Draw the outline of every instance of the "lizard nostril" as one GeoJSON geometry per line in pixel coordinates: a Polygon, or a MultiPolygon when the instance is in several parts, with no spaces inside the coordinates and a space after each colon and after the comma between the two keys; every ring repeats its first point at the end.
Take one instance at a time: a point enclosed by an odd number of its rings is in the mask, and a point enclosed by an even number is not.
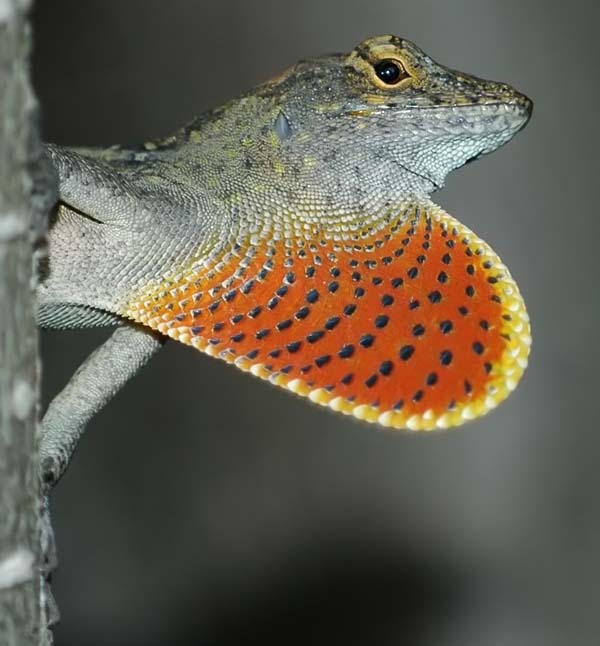
{"type": "Polygon", "coordinates": [[[533,101],[526,96],[521,94],[519,96],[520,102],[526,110],[529,116],[531,116],[533,109],[533,101]]]}

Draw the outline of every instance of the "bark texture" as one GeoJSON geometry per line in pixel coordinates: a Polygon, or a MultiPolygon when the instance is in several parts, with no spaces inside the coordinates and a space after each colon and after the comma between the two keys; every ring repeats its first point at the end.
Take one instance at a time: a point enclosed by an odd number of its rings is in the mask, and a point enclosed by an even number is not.
{"type": "Polygon", "coordinates": [[[30,2],[23,0],[0,0],[0,646],[48,645],[51,640],[47,629],[45,593],[39,570],[43,559],[39,535],[40,490],[36,449],[36,437],[38,410],[38,340],[34,317],[34,293],[35,283],[34,258],[45,220],[45,210],[52,198],[37,126],[37,109],[29,79],[30,34],[27,19],[30,2]]]}

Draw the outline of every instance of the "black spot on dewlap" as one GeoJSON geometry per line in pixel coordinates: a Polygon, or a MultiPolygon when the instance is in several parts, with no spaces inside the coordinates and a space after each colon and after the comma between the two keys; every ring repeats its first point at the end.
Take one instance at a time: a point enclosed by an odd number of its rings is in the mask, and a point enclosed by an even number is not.
{"type": "Polygon", "coordinates": [[[331,360],[331,356],[329,355],[324,355],[315,359],[314,363],[319,368],[327,364],[331,360]]]}
{"type": "Polygon", "coordinates": [[[291,319],[287,319],[285,320],[280,322],[276,324],[276,328],[280,331],[282,331],[289,328],[292,324],[292,320],[291,319]]]}
{"type": "Polygon", "coordinates": [[[429,301],[433,304],[439,303],[442,299],[442,294],[438,291],[436,290],[429,293],[428,296],[429,301]]]}
{"type": "Polygon", "coordinates": [[[414,346],[408,344],[403,346],[402,347],[399,352],[399,354],[400,358],[404,361],[406,361],[410,359],[414,353],[415,350],[414,346]]]}
{"type": "Polygon", "coordinates": [[[453,326],[452,322],[448,320],[445,320],[439,323],[440,330],[443,334],[447,334],[451,332],[453,330],[453,326]]]}
{"type": "Polygon", "coordinates": [[[391,373],[393,369],[393,363],[390,361],[385,361],[380,364],[379,369],[380,374],[384,376],[389,376],[391,373]]]}
{"type": "Polygon", "coordinates": [[[418,337],[419,337],[425,334],[425,327],[421,324],[417,324],[413,327],[412,332],[413,336],[418,337]]]}
{"type": "Polygon", "coordinates": [[[368,334],[364,334],[360,339],[359,344],[364,348],[368,348],[372,346],[375,339],[374,335],[368,334]]]}
{"type": "Polygon", "coordinates": [[[373,387],[376,383],[378,379],[378,375],[374,374],[365,380],[365,385],[369,388],[373,387]]]}
{"type": "Polygon", "coordinates": [[[476,341],[472,344],[472,348],[475,353],[479,355],[483,354],[484,350],[484,346],[478,341],[476,341]]]}
{"type": "Polygon", "coordinates": [[[389,317],[385,315],[378,315],[375,319],[375,326],[379,329],[386,327],[389,321],[389,317]]]}
{"type": "Polygon", "coordinates": [[[447,366],[451,364],[453,357],[452,352],[448,350],[443,350],[440,354],[440,363],[445,366],[447,366]]]}
{"type": "Polygon", "coordinates": [[[428,386],[432,386],[436,384],[438,380],[438,375],[434,372],[432,372],[427,375],[426,379],[426,383],[428,386]]]}
{"type": "Polygon", "coordinates": [[[338,352],[338,356],[343,359],[350,358],[354,353],[355,347],[351,344],[347,344],[342,347],[338,352]]]}
{"type": "Polygon", "coordinates": [[[340,322],[340,318],[336,316],[335,316],[328,319],[325,324],[325,328],[330,331],[334,329],[339,323],[340,322]]]}
{"type": "Polygon", "coordinates": [[[319,298],[319,293],[316,289],[312,289],[306,294],[306,299],[308,303],[313,304],[317,302],[319,298]]]}

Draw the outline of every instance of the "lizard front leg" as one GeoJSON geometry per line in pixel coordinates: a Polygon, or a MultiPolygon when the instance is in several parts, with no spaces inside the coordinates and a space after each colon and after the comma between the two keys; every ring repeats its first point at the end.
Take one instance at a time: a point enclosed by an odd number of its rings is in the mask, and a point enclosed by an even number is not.
{"type": "Polygon", "coordinates": [[[78,442],[91,418],[104,407],[129,379],[135,375],[163,345],[164,337],[140,326],[128,323],[116,329],[108,340],[90,355],[73,376],[65,388],[54,398],[42,420],[40,448],[40,461],[45,491],[49,492],[66,470],[78,442]]]}
{"type": "Polygon", "coordinates": [[[40,457],[43,497],[41,512],[41,539],[43,554],[44,589],[43,594],[47,609],[50,626],[59,621],[59,613],[48,584],[52,572],[56,567],[57,561],[55,543],[50,514],[49,495],[52,488],[64,473],[88,422],[149,360],[163,345],[165,338],[139,326],[129,323],[117,328],[105,343],[93,352],[74,374],[67,385],[51,402],[43,418],[41,426],[40,457]]]}

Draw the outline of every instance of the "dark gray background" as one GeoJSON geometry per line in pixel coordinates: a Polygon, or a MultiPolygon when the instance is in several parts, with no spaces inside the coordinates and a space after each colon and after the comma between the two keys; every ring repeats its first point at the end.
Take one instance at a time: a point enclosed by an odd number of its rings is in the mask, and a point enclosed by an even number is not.
{"type": "MultiPolygon", "coordinates": [[[[43,109],[45,139],[66,144],[132,143],[169,133],[199,112],[259,83],[298,59],[329,51],[347,51],[366,36],[392,32],[412,39],[442,63],[489,78],[510,82],[533,98],[536,106],[530,126],[501,151],[452,175],[437,201],[495,247],[520,284],[533,321],[534,346],[529,369],[518,391],[495,413],[462,429],[434,436],[383,432],[328,413],[174,342],[94,420],[53,500],[61,562],[54,588],[65,619],[57,631],[57,646],[307,644],[489,646],[596,645],[600,639],[599,388],[598,204],[598,4],[584,1],[512,0],[349,0],[192,2],[183,0],[38,0],[35,15],[34,76],[43,109]]],[[[44,333],[45,399],[54,394],[107,331],[44,333]]]]}

